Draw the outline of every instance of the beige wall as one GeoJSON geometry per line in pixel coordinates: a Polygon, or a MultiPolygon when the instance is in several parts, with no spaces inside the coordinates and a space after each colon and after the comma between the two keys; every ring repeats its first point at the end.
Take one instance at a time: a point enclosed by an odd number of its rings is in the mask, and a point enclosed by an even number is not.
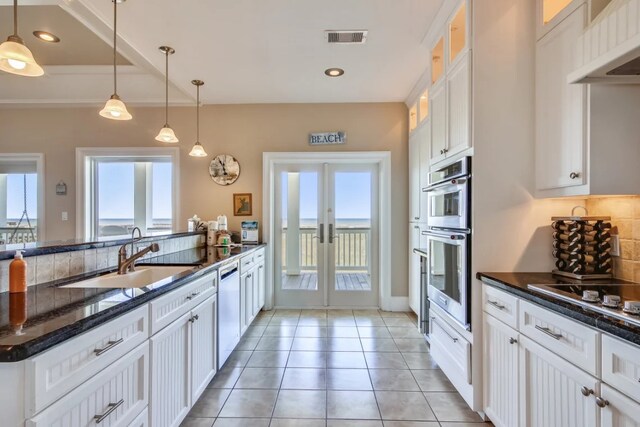
{"type": "MultiPolygon", "coordinates": [[[[392,161],[393,286],[392,295],[407,296],[406,258],[408,254],[406,230],[408,195],[406,106],[401,103],[377,103],[373,104],[270,104],[206,106],[201,109],[201,141],[210,157],[205,159],[191,158],[188,153],[195,139],[195,108],[181,108],[171,109],[170,123],[180,139],[180,206],[178,214],[180,229],[186,229],[186,219],[195,213],[207,220],[224,213],[229,216],[230,228],[238,229],[241,220],[248,217],[232,217],[232,193],[253,192],[254,219],[262,220],[262,152],[270,151],[391,151],[392,161]],[[227,187],[217,186],[209,177],[207,168],[212,156],[223,153],[230,154],[237,158],[241,166],[241,176],[235,184],[227,187]],[[342,130],[347,132],[347,144],[343,146],[311,147],[307,144],[308,132],[342,130]]],[[[0,109],[0,152],[36,152],[45,154],[46,216],[46,240],[71,238],[75,235],[75,147],[153,147],[162,146],[153,139],[164,122],[164,110],[160,108],[132,108],[133,120],[129,122],[110,121],[98,116],[98,108],[45,108],[39,109],[0,109]],[[59,197],[55,193],[55,186],[62,179],[68,184],[68,195],[59,197]],[[70,221],[60,221],[63,210],[68,212],[70,221]]]]}

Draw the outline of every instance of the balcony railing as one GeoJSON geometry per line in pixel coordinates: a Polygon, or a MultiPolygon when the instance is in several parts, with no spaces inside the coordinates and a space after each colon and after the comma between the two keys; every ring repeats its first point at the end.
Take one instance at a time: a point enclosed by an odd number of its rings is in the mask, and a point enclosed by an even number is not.
{"type": "Polygon", "coordinates": [[[36,227],[19,227],[17,233],[15,227],[0,227],[0,244],[4,244],[27,243],[37,240],[36,227]]]}
{"type": "MultiPolygon", "coordinates": [[[[356,227],[356,228],[346,227],[344,228],[336,228],[336,233],[334,246],[335,252],[336,268],[342,271],[370,271],[371,228],[356,227]]],[[[301,228],[299,236],[300,252],[300,268],[303,270],[314,270],[317,266],[317,255],[318,247],[317,228],[301,228]]],[[[283,269],[286,269],[286,235],[287,229],[283,227],[282,234],[282,257],[283,269]]]]}

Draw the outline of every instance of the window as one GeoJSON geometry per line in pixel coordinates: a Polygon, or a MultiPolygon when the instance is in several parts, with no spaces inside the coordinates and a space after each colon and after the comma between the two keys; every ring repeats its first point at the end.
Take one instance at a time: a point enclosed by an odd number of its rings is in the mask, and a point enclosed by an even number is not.
{"type": "Polygon", "coordinates": [[[39,199],[41,195],[39,191],[39,173],[42,163],[42,157],[38,155],[17,155],[1,154],[0,159],[0,244],[8,244],[32,242],[42,238],[41,226],[40,221],[44,224],[43,218],[39,214],[39,199]]]}
{"type": "Polygon", "coordinates": [[[80,164],[84,169],[83,231],[84,237],[93,238],[128,235],[134,227],[139,227],[144,235],[162,234],[172,232],[174,228],[174,209],[176,198],[174,191],[174,182],[176,174],[177,152],[154,149],[98,149],[78,149],[80,164]]]}

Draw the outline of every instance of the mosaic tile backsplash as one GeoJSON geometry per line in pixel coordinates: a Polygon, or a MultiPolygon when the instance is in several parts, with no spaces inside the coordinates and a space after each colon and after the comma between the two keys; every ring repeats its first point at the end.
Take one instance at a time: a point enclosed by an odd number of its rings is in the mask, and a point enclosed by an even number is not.
{"type": "Polygon", "coordinates": [[[589,215],[606,215],[612,217],[612,234],[619,234],[621,252],[620,257],[614,257],[614,275],[618,278],[640,282],[640,196],[621,196],[619,197],[595,198],[586,200],[585,205],[589,212],[589,215]]]}
{"type": "MultiPolygon", "coordinates": [[[[117,266],[119,245],[111,247],[64,252],[48,255],[25,257],[27,264],[27,282],[28,286],[52,281],[90,272],[97,271],[117,266]]],[[[157,242],[160,247],[160,251],[156,253],[150,253],[141,259],[164,255],[203,246],[205,244],[204,235],[192,235],[161,240],[157,242]]],[[[8,292],[9,276],[9,265],[12,260],[0,261],[0,292],[8,292]]],[[[139,242],[136,247],[148,246],[152,241],[139,242]]]]}

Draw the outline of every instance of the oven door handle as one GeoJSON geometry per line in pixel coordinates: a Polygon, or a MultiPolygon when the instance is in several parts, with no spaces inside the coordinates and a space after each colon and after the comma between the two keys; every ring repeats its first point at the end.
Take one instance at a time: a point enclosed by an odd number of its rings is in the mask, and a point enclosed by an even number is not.
{"type": "Polygon", "coordinates": [[[421,190],[424,192],[432,192],[436,191],[443,192],[449,192],[445,189],[452,188],[459,188],[466,184],[468,180],[465,176],[460,178],[456,178],[443,182],[430,186],[426,187],[421,190]]]}
{"type": "Polygon", "coordinates": [[[447,233],[448,230],[443,230],[443,233],[435,233],[428,231],[422,231],[421,234],[425,236],[438,238],[442,240],[465,240],[466,238],[466,234],[456,233],[453,232],[447,233]]]}

